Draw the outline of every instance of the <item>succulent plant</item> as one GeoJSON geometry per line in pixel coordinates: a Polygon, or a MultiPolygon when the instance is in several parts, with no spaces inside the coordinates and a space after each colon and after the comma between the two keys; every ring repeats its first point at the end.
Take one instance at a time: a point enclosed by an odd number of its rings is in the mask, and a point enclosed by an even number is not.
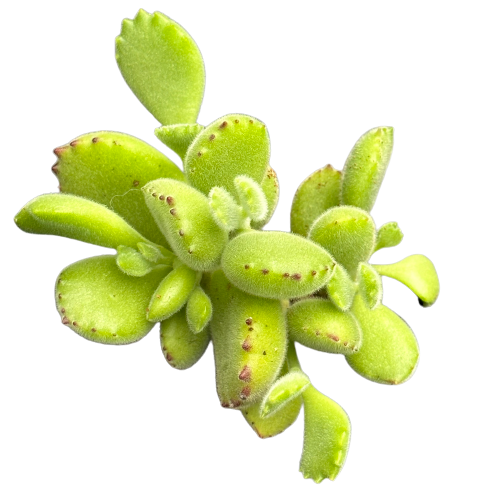
{"type": "Polygon", "coordinates": [[[222,408],[237,409],[261,438],[273,437],[293,424],[304,405],[305,422],[304,445],[300,468],[304,476],[318,482],[336,477],[345,462],[350,440],[350,421],[344,409],[317,390],[300,367],[294,342],[325,352],[344,355],[350,367],[370,381],[399,385],[413,375],[419,356],[418,344],[408,324],[382,303],[382,276],[394,278],[410,288],[424,307],[434,304],[440,289],[433,263],[422,255],[413,255],[395,264],[377,265],[368,263],[375,251],[400,244],[403,234],[394,221],[377,228],[370,214],[389,162],[393,146],[393,128],[380,126],[365,133],[353,147],[341,172],[328,166],[311,174],[297,189],[291,210],[291,233],[262,230],[276,209],[279,193],[278,177],[270,165],[270,138],[266,126],[255,117],[228,113],[205,127],[197,123],[205,82],[204,64],[197,45],[183,28],[163,14],[140,11],[133,20],[125,19],[116,42],[116,61],[128,86],[160,123],[154,134],[183,161],[183,172],[164,154],[137,138],[122,133],[105,131],[85,134],[54,150],[58,162],[51,169],[58,179],[60,193],[42,195],[28,202],[14,218],[24,232],[62,236],[117,250],[115,255],[90,257],[64,268],[56,280],[55,299],[62,323],[86,339],[105,344],[126,344],[138,341],[160,322],[160,345],[168,364],[178,369],[188,369],[202,357],[209,343],[213,342],[217,391],[222,408]]]}

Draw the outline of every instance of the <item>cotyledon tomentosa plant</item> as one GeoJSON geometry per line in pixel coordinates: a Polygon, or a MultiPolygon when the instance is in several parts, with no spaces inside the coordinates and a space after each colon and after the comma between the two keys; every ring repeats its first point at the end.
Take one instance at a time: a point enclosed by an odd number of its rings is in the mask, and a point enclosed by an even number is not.
{"type": "Polygon", "coordinates": [[[238,409],[260,437],[272,437],[292,425],[304,404],[305,429],[300,471],[317,481],[335,478],[344,464],[350,440],[350,421],[342,407],[316,390],[300,366],[293,342],[321,351],[343,354],[354,371],[375,382],[399,384],[411,377],[418,360],[418,344],[409,326],[382,303],[381,275],[397,279],[414,291],[424,307],[436,301],[440,286],[432,263],[423,255],[413,255],[395,264],[375,265],[367,263],[375,251],[401,243],[402,233],[394,221],[377,228],[370,214],[392,152],[393,132],[391,127],[374,128],[358,139],[341,172],[328,166],[315,172],[302,183],[294,198],[291,216],[291,233],[261,230],[275,211],[279,193],[278,177],[270,165],[269,133],[262,121],[247,115],[227,114],[205,127],[197,123],[205,85],[204,63],[197,46],[185,30],[163,14],[140,11],[133,20],[125,19],[116,42],[116,57],[122,75],[137,97],[162,125],[155,130],[156,136],[182,159],[184,171],[156,149],[138,139],[122,133],[105,131],[85,134],[54,150],[58,162],[51,168],[59,181],[60,193],[42,195],[27,203],[15,217],[16,224],[25,232],[63,236],[117,250],[115,255],[92,257],[67,266],[56,279],[55,299],[63,324],[89,340],[107,344],[126,344],[140,340],[159,322],[161,347],[169,365],[184,370],[197,362],[212,341],[215,359],[217,391],[222,407],[238,409]]]}

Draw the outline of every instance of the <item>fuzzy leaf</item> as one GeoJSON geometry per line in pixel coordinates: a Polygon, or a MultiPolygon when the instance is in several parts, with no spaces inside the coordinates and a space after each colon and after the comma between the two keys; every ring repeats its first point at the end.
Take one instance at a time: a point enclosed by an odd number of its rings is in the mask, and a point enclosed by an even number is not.
{"type": "Polygon", "coordinates": [[[186,317],[190,330],[195,334],[200,333],[207,325],[210,321],[212,316],[212,304],[210,299],[199,285],[193,291],[189,297],[186,308],[186,317]]]}
{"type": "Polygon", "coordinates": [[[373,310],[369,309],[359,294],[354,300],[353,312],[360,324],[363,334],[363,344],[358,352],[346,357],[348,364],[360,375],[374,382],[393,385],[402,383],[409,379],[416,367],[419,356],[419,349],[415,336],[405,321],[390,309],[382,305],[373,310]]]}
{"type": "Polygon", "coordinates": [[[227,232],[220,228],[215,222],[212,216],[208,198],[198,191],[185,183],[168,179],[159,179],[146,185],[143,190],[147,205],[161,230],[177,256],[191,268],[202,271],[214,270],[219,264],[221,255],[228,238],[227,232]]]}
{"type": "Polygon", "coordinates": [[[279,198],[279,183],[276,172],[269,166],[268,166],[263,180],[261,184],[263,190],[267,201],[268,210],[267,214],[263,220],[259,222],[255,221],[251,221],[251,227],[255,229],[260,229],[268,223],[272,217],[277,206],[279,198]]]}
{"type": "Polygon", "coordinates": [[[341,312],[328,300],[317,298],[310,298],[296,302],[288,309],[287,318],[290,339],[300,343],[310,348],[320,351],[332,353],[351,354],[360,348],[362,340],[362,333],[356,318],[349,312],[341,312]]]}
{"type": "Polygon", "coordinates": [[[399,245],[403,238],[403,234],[397,223],[398,222],[390,222],[381,226],[377,232],[376,241],[374,252],[380,249],[385,248],[393,247],[399,245]]]}
{"type": "Polygon", "coordinates": [[[429,307],[436,301],[439,294],[440,286],[436,270],[432,262],[424,255],[416,254],[408,257],[396,263],[387,265],[373,265],[380,275],[389,277],[397,280],[404,284],[414,292],[419,299],[419,303],[424,307],[429,307]]]}
{"type": "Polygon", "coordinates": [[[331,208],[320,216],[314,223],[310,231],[309,238],[322,246],[331,253],[335,260],[345,268],[353,279],[355,279],[359,263],[368,260],[372,253],[375,243],[375,225],[372,218],[367,212],[355,207],[342,206],[331,208]]]}
{"type": "Polygon", "coordinates": [[[149,321],[155,322],[164,320],[171,316],[184,306],[197,283],[198,276],[197,272],[185,265],[180,265],[172,270],[162,281],[152,295],[149,305],[147,317],[149,321]]]}
{"type": "Polygon", "coordinates": [[[358,274],[359,276],[359,291],[369,309],[374,309],[381,303],[383,290],[380,276],[373,266],[369,265],[368,263],[362,262],[360,265],[358,274]]]}
{"type": "Polygon", "coordinates": [[[264,220],[267,214],[268,210],[266,195],[260,185],[252,179],[247,176],[239,176],[234,179],[234,183],[238,196],[239,204],[253,221],[259,222],[264,220]]]}
{"type": "Polygon", "coordinates": [[[134,137],[122,133],[102,131],[86,134],[78,137],[65,146],[58,147],[54,151],[59,160],[52,168],[59,180],[61,192],[84,197],[107,206],[122,217],[149,240],[166,247],[166,242],[146,206],[140,188],[150,181],[159,178],[172,178],[180,181],[184,180],[184,175],[176,165],[160,152],[148,144],[134,137]]]}
{"type": "Polygon", "coordinates": [[[155,129],[155,134],[160,141],[161,141],[178,155],[183,161],[184,159],[188,148],[195,138],[204,128],[202,125],[196,124],[177,124],[175,125],[171,125],[159,127],[155,129]]]}
{"type": "Polygon", "coordinates": [[[303,181],[297,190],[294,197],[291,210],[291,232],[307,237],[314,221],[329,208],[340,205],[340,195],[342,180],[342,172],[335,169],[330,165],[316,171],[303,181]]]}
{"type": "Polygon", "coordinates": [[[125,273],[131,276],[140,277],[145,275],[152,271],[155,266],[149,260],[145,259],[141,253],[132,248],[120,245],[118,249],[116,260],[118,267],[125,273]]]}
{"type": "Polygon", "coordinates": [[[241,227],[244,219],[241,207],[237,203],[233,197],[226,189],[219,187],[213,187],[208,196],[212,217],[220,228],[227,232],[235,230],[241,227]]]}
{"type": "Polygon", "coordinates": [[[243,408],[259,401],[269,388],[279,373],[285,358],[287,341],[285,315],[280,301],[259,298],[245,293],[230,284],[222,271],[218,270],[212,274],[209,291],[213,306],[213,315],[210,325],[215,357],[217,391],[222,407],[243,408]]]}
{"type": "Polygon", "coordinates": [[[164,248],[148,243],[138,243],[137,246],[142,256],[151,262],[156,263],[160,262],[168,265],[172,264],[174,254],[164,248]]]}
{"type": "Polygon", "coordinates": [[[245,292],[263,297],[284,299],[298,297],[310,294],[322,287],[329,281],[335,263],[333,259],[323,248],[300,236],[282,232],[272,231],[248,231],[234,238],[226,245],[221,262],[222,268],[230,281],[245,292]]]}
{"type": "Polygon", "coordinates": [[[123,21],[120,35],[116,39],[116,59],[123,77],[136,96],[162,125],[190,123],[196,122],[203,97],[205,84],[205,71],[202,56],[195,42],[181,26],[160,12],[150,14],[141,9],[133,20],[127,19],[123,21]]]}
{"type": "Polygon", "coordinates": [[[333,480],[337,477],[344,464],[349,447],[351,430],[350,421],[345,411],[336,403],[318,391],[311,384],[303,394],[305,419],[303,450],[300,465],[300,470],[305,478],[312,478],[317,484],[326,478],[333,480]]]}
{"type": "Polygon", "coordinates": [[[342,205],[350,205],[358,207],[369,212],[373,208],[391,156],[393,147],[393,127],[377,127],[366,132],[356,143],[349,155],[344,166],[341,196],[342,205]]]}
{"type": "Polygon", "coordinates": [[[118,215],[102,205],[80,197],[61,194],[48,194],[39,196],[27,203],[15,217],[15,222],[19,228],[28,233],[57,235],[109,248],[116,248],[121,245],[135,246],[138,242],[146,242],[147,240],[118,215]]]}
{"type": "Polygon", "coordinates": [[[189,148],[185,158],[185,170],[189,183],[194,187],[207,195],[214,186],[223,187],[236,198],[237,194],[233,181],[238,175],[246,175],[259,183],[263,181],[266,170],[269,163],[270,149],[269,135],[264,124],[255,118],[245,115],[234,114],[222,117],[207,126],[196,138],[189,148]]]}
{"type": "Polygon", "coordinates": [[[300,370],[292,370],[279,378],[271,387],[260,404],[260,417],[267,420],[283,409],[296,399],[309,387],[310,383],[309,377],[300,370]]]}
{"type": "Polygon", "coordinates": [[[116,265],[115,256],[105,255],[79,261],[65,268],[58,277],[55,291],[56,305],[64,324],[83,337],[96,342],[107,344],[128,344],[139,340],[147,334],[154,325],[146,319],[146,309],[153,292],[165,274],[165,268],[158,267],[142,278],[131,277],[123,273],[116,265]]]}
{"type": "Polygon", "coordinates": [[[160,337],[162,351],[168,363],[173,367],[182,370],[189,368],[195,364],[203,355],[210,341],[210,337],[208,328],[197,334],[193,334],[187,323],[184,310],[180,310],[169,318],[161,322],[160,337]]]}
{"type": "Polygon", "coordinates": [[[357,290],[357,285],[352,280],[344,267],[337,263],[334,269],[333,274],[327,286],[328,295],[330,299],[341,311],[345,311],[349,310],[357,290]]]}

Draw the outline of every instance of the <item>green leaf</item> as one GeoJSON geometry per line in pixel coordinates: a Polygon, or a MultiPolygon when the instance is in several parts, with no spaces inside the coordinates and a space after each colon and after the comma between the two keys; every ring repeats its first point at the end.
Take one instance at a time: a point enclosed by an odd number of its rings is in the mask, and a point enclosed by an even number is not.
{"type": "Polygon", "coordinates": [[[342,311],[348,311],[351,307],[355,295],[357,290],[357,285],[350,277],[344,267],[337,263],[334,269],[333,274],[327,286],[328,295],[331,301],[342,311]]]}
{"type": "Polygon", "coordinates": [[[439,294],[440,286],[436,270],[432,262],[423,255],[417,254],[408,257],[396,263],[387,265],[375,265],[373,266],[382,276],[386,276],[397,280],[403,283],[415,293],[419,299],[420,304],[425,307],[431,306],[436,301],[439,294]]]}
{"type": "Polygon", "coordinates": [[[205,71],[202,56],[195,42],[181,26],[160,12],[150,14],[141,9],[133,20],[124,19],[120,35],[116,39],[116,59],[123,77],[136,96],[162,125],[190,123],[196,122],[204,94],[205,80],[205,71]]]}
{"type": "Polygon", "coordinates": [[[343,466],[347,455],[350,441],[351,428],[349,419],[345,411],[335,402],[318,391],[311,384],[303,394],[305,419],[303,450],[300,465],[300,470],[305,478],[312,478],[317,484],[326,478],[332,480],[336,478],[343,466]]]}
{"type": "Polygon", "coordinates": [[[242,209],[230,193],[226,189],[219,187],[213,187],[208,196],[211,213],[214,220],[220,228],[227,232],[235,230],[241,227],[243,224],[244,219],[242,209]]]}
{"type": "Polygon", "coordinates": [[[210,341],[210,337],[208,328],[197,334],[193,334],[188,325],[184,310],[180,310],[169,318],[161,322],[160,335],[161,347],[166,360],[173,367],[182,370],[189,368],[195,364],[203,355],[210,341]]]}
{"type": "Polygon", "coordinates": [[[157,263],[160,262],[168,265],[172,264],[174,258],[174,254],[164,248],[148,243],[138,243],[137,246],[142,256],[146,259],[153,263],[157,263]]]}
{"type": "Polygon", "coordinates": [[[310,298],[296,302],[288,309],[287,318],[290,339],[316,350],[331,353],[351,354],[360,348],[362,340],[362,333],[356,318],[349,312],[341,312],[328,300],[317,298],[310,298]]]}
{"type": "Polygon", "coordinates": [[[382,284],[380,276],[373,266],[369,265],[368,263],[362,262],[359,268],[359,291],[365,302],[370,309],[374,309],[381,303],[383,290],[382,289],[382,284]]]}
{"type": "Polygon", "coordinates": [[[242,175],[235,178],[234,183],[238,196],[239,204],[253,221],[259,222],[264,220],[267,214],[268,210],[266,195],[260,185],[252,179],[250,177],[242,175]]]}
{"type": "Polygon", "coordinates": [[[335,263],[331,256],[322,248],[311,241],[297,235],[275,231],[249,231],[239,235],[230,241],[225,247],[221,262],[222,268],[230,281],[245,292],[263,297],[285,299],[304,296],[312,293],[322,287],[329,281],[335,263]]]}
{"type": "Polygon", "coordinates": [[[228,238],[227,232],[220,228],[213,219],[208,198],[198,191],[185,183],[169,179],[159,179],[146,185],[143,190],[147,205],[168,242],[179,259],[192,268],[201,271],[207,271],[215,269],[219,264],[221,255],[228,238]]]}
{"type": "Polygon", "coordinates": [[[360,137],[351,151],[344,166],[341,197],[342,205],[350,205],[358,207],[369,212],[373,208],[391,156],[393,147],[393,127],[378,127],[370,130],[360,137]]]}
{"type": "Polygon", "coordinates": [[[405,321],[390,309],[382,305],[373,310],[369,309],[359,294],[354,300],[353,312],[360,324],[363,334],[363,343],[358,352],[346,357],[348,364],[360,375],[375,382],[394,385],[403,383],[410,378],[416,368],[419,356],[419,349],[415,336],[405,321]]]}
{"type": "Polygon", "coordinates": [[[303,181],[297,190],[294,197],[291,210],[291,232],[307,237],[314,221],[329,208],[340,205],[340,195],[342,180],[342,172],[335,169],[330,165],[316,171],[303,181]]]}
{"type": "Polygon", "coordinates": [[[58,162],[52,167],[59,180],[61,192],[84,197],[107,206],[121,216],[133,227],[152,242],[165,246],[166,242],[145,205],[140,188],[150,181],[159,178],[171,178],[183,181],[185,176],[176,165],[156,149],[135,137],[115,132],[101,131],[80,136],[67,145],[54,149],[58,162]]]}
{"type": "Polygon", "coordinates": [[[115,257],[108,255],[95,257],[79,261],[65,268],[58,277],[55,291],[56,305],[64,324],[83,337],[96,342],[107,344],[127,344],[140,340],[150,331],[154,324],[146,319],[146,309],[152,294],[165,273],[164,269],[158,267],[142,278],[137,278],[126,275],[116,266],[115,257]]]}
{"type": "Polygon", "coordinates": [[[310,385],[309,377],[300,370],[292,370],[276,380],[267,393],[260,404],[260,417],[266,420],[277,414],[283,409],[298,398],[301,401],[299,397],[310,385]]]}
{"type": "Polygon", "coordinates": [[[376,232],[374,221],[368,213],[356,207],[341,206],[332,208],[321,215],[314,223],[310,231],[309,238],[322,246],[332,254],[336,261],[345,268],[353,279],[355,279],[359,263],[368,260],[374,249],[376,232]]]}
{"type": "Polygon", "coordinates": [[[200,333],[207,325],[210,321],[212,316],[212,304],[210,299],[199,285],[193,291],[189,297],[186,308],[186,317],[190,330],[195,334],[200,333]]]}
{"type": "Polygon", "coordinates": [[[269,166],[268,166],[261,185],[267,201],[268,211],[266,217],[261,222],[251,221],[251,227],[255,229],[260,229],[268,223],[272,217],[277,206],[279,198],[279,184],[276,172],[269,166]]]}
{"type": "MultiPolygon", "coordinates": [[[[116,260],[118,267],[125,273],[131,276],[140,277],[145,275],[152,271],[155,267],[155,265],[145,258],[144,258],[142,254],[134,249],[126,246],[119,246],[116,260]]],[[[167,270],[167,266],[165,266],[165,271],[167,270]]]]}
{"type": "Polygon", "coordinates": [[[223,187],[236,198],[237,194],[233,181],[238,175],[246,175],[260,184],[263,180],[269,162],[270,152],[270,144],[268,132],[264,124],[255,118],[246,115],[232,114],[220,118],[209,125],[198,135],[187,151],[184,164],[186,175],[190,184],[197,189],[207,195],[214,186],[223,187]]]}
{"type": "Polygon", "coordinates": [[[39,196],[27,203],[15,217],[15,222],[19,228],[28,233],[57,235],[109,248],[116,248],[121,245],[134,246],[140,242],[147,242],[147,240],[118,215],[102,205],[80,197],[61,194],[48,194],[39,196]]]}
{"type": "Polygon", "coordinates": [[[376,243],[374,251],[375,252],[380,249],[385,248],[393,247],[399,245],[403,238],[403,234],[397,223],[398,222],[390,222],[381,226],[377,232],[376,243]]]}
{"type": "Polygon", "coordinates": [[[187,266],[183,264],[173,269],[162,281],[152,295],[149,305],[147,317],[151,321],[155,322],[164,320],[171,316],[184,306],[197,283],[198,273],[187,266]]]}
{"type": "Polygon", "coordinates": [[[243,408],[259,401],[269,388],[279,373],[285,359],[287,339],[285,315],[280,301],[261,298],[247,294],[230,284],[222,271],[218,270],[213,273],[208,290],[213,306],[213,315],[210,325],[215,357],[217,391],[222,407],[243,408]]]}
{"type": "Polygon", "coordinates": [[[204,128],[202,125],[196,124],[177,124],[175,125],[171,125],[159,127],[155,129],[155,134],[160,141],[161,141],[177,154],[183,161],[184,159],[188,148],[195,138],[204,128]]]}

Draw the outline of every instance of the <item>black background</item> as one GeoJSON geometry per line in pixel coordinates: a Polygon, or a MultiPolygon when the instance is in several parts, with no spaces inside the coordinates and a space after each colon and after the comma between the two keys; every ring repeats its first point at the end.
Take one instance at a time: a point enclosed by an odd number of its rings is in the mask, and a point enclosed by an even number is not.
{"type": "MultiPolygon", "coordinates": [[[[354,34],[339,36],[336,32],[341,20],[332,21],[317,11],[289,12],[269,18],[243,9],[218,14],[218,6],[208,4],[202,10],[164,6],[164,12],[185,26],[201,47],[207,66],[207,90],[199,122],[205,124],[228,112],[252,114],[268,123],[272,144],[271,164],[278,173],[282,188],[280,206],[268,229],[288,230],[288,211],[295,188],[309,173],[329,162],[339,169],[354,141],[367,129],[380,124],[394,125],[397,137],[395,153],[373,214],[378,224],[397,219],[406,235],[401,246],[376,254],[374,263],[393,262],[418,251],[432,257],[439,271],[434,223],[429,216],[437,196],[437,186],[429,182],[433,166],[425,147],[438,137],[428,126],[431,110],[424,94],[426,82],[418,51],[408,48],[410,64],[392,54],[389,41],[376,32],[358,48],[354,34]]],[[[183,373],[170,369],[160,353],[157,327],[137,345],[115,348],[88,343],[60,324],[53,300],[53,282],[61,268],[83,257],[104,253],[101,249],[58,238],[29,237],[13,228],[11,242],[27,250],[29,257],[20,261],[13,292],[26,305],[18,310],[20,339],[26,353],[23,365],[31,380],[27,392],[41,432],[33,431],[33,442],[69,457],[88,449],[96,460],[89,467],[124,474],[129,470],[164,486],[165,477],[181,481],[195,477],[210,478],[210,484],[223,493],[225,485],[234,483],[229,492],[238,493],[249,484],[276,482],[310,487],[297,472],[302,436],[302,418],[282,436],[261,443],[236,411],[220,409],[215,392],[211,348],[197,366],[183,373]]],[[[130,93],[120,76],[113,58],[113,41],[123,17],[133,17],[135,9],[118,8],[104,13],[96,6],[53,12],[49,28],[33,33],[40,70],[33,78],[27,100],[25,130],[29,131],[22,153],[22,189],[17,189],[13,211],[38,193],[55,191],[57,183],[49,169],[55,159],[50,150],[85,132],[103,129],[124,131],[139,137],[167,152],[151,133],[158,124],[130,93]]],[[[439,304],[426,310],[406,287],[385,279],[385,303],[402,315],[418,335],[423,357],[415,377],[399,388],[374,385],[355,375],[340,356],[328,356],[301,348],[298,355],[317,388],[340,403],[349,412],[353,425],[353,441],[346,466],[336,483],[321,488],[367,488],[360,479],[365,478],[377,489],[390,490],[394,476],[408,484],[419,479],[422,462],[416,451],[435,438],[428,395],[436,391],[432,353],[438,326],[439,304]]],[[[151,11],[161,5],[143,6],[151,11]]]]}

